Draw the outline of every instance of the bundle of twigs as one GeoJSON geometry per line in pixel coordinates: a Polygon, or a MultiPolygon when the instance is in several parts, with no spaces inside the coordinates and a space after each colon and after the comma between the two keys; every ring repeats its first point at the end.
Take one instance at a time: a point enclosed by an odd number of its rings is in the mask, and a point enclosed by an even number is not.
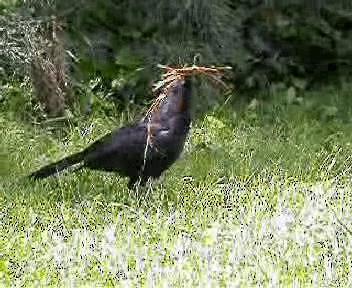
{"type": "Polygon", "coordinates": [[[209,78],[213,81],[222,85],[223,87],[228,88],[226,84],[221,80],[221,76],[228,70],[233,69],[230,67],[216,67],[212,66],[210,67],[198,66],[194,65],[187,67],[188,66],[178,67],[172,67],[159,64],[158,63],[158,67],[165,70],[162,75],[162,79],[153,85],[154,86],[153,90],[158,96],[149,109],[148,109],[146,117],[150,116],[153,112],[157,111],[158,108],[161,102],[167,95],[168,90],[173,87],[176,81],[185,79],[187,77],[195,75],[204,75],[209,78]]]}

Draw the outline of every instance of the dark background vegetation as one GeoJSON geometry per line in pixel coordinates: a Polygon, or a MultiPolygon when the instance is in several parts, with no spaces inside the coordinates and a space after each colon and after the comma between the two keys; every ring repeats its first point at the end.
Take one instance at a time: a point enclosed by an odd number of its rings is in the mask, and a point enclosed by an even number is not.
{"type": "MultiPolygon", "coordinates": [[[[232,72],[225,81],[237,91],[236,96],[251,99],[264,91],[280,90],[286,91],[293,102],[308,89],[315,89],[328,85],[342,85],[350,80],[352,59],[352,4],[345,0],[276,1],[272,0],[182,0],[178,1],[158,0],[139,1],[123,0],[118,1],[108,0],[103,1],[91,0],[66,1],[58,0],[32,1],[0,1],[0,49],[1,101],[3,109],[20,111],[21,117],[34,119],[40,121],[50,118],[68,117],[71,111],[85,114],[100,110],[107,114],[129,107],[134,108],[151,100],[151,83],[159,78],[160,74],[157,64],[179,65],[190,64],[196,59],[198,65],[233,66],[232,72]],[[106,99],[116,105],[104,105],[106,99]],[[29,90],[36,92],[33,97],[29,90]]],[[[198,104],[204,107],[212,105],[218,100],[203,80],[197,86],[202,96],[198,104]]]]}

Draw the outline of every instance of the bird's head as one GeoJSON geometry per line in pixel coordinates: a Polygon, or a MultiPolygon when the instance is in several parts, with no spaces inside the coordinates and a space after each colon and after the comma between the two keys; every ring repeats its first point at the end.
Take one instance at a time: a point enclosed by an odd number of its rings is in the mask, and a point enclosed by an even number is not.
{"type": "Polygon", "coordinates": [[[181,80],[177,80],[169,89],[167,97],[167,102],[168,110],[170,110],[174,112],[179,112],[187,110],[189,110],[189,108],[191,100],[191,81],[190,79],[186,77],[186,78],[181,80]]]}

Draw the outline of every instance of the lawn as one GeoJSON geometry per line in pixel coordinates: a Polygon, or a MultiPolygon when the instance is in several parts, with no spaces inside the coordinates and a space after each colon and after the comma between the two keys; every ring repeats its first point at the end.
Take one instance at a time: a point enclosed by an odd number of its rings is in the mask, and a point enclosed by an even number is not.
{"type": "Polygon", "coordinates": [[[352,118],[347,91],[326,90],[291,99],[284,93],[277,93],[264,102],[259,98],[244,109],[233,110],[228,104],[220,105],[193,123],[192,131],[181,159],[158,180],[136,191],[129,191],[126,186],[127,180],[113,174],[84,170],[34,182],[24,176],[42,165],[80,149],[117,125],[122,125],[121,121],[98,115],[79,120],[60,134],[16,119],[6,111],[0,113],[0,281],[5,286],[53,286],[190,287],[317,286],[352,286],[352,210],[351,161],[352,118]]]}

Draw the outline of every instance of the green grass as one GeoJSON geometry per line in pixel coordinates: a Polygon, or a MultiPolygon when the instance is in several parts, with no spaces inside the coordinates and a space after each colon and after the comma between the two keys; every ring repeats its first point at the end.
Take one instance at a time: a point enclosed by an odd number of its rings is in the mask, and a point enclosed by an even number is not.
{"type": "Polygon", "coordinates": [[[126,188],[126,179],[108,173],[88,171],[70,173],[36,182],[29,181],[24,176],[40,166],[84,147],[116,125],[113,120],[95,116],[87,120],[77,120],[78,125],[68,129],[61,137],[13,119],[6,111],[0,114],[0,281],[5,286],[98,286],[199,287],[302,286],[351,286],[352,260],[351,224],[352,214],[350,156],[352,133],[351,115],[344,91],[334,91],[334,97],[326,97],[331,91],[309,94],[297,104],[288,104],[284,95],[276,94],[267,104],[260,103],[237,113],[228,107],[218,107],[201,120],[195,121],[192,132],[181,159],[157,181],[147,188],[132,192],[126,188]],[[80,127],[91,127],[86,137],[81,135],[80,127]]]}

